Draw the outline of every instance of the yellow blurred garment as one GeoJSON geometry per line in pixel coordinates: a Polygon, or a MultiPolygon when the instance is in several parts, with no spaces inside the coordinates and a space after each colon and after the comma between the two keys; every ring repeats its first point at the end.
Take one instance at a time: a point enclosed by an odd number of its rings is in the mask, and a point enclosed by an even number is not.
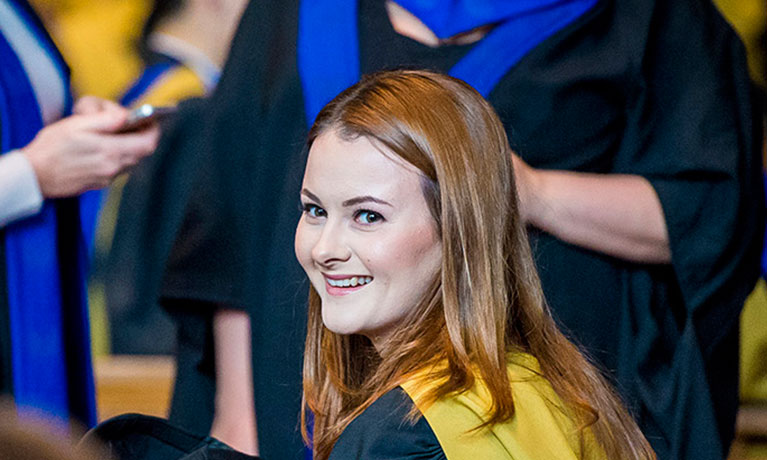
{"type": "MultiPolygon", "coordinates": [[[[747,300],[741,318],[741,338],[740,375],[741,399],[746,402],[767,401],[767,329],[767,287],[764,280],[760,280],[751,296],[747,300]]],[[[764,34],[767,29],[767,3],[763,0],[715,0],[716,4],[731,23],[744,41],[749,55],[749,64],[752,77],[763,89],[767,89],[767,77],[765,73],[767,58],[767,53],[764,34]]]]}
{"type": "Polygon", "coordinates": [[[761,280],[747,302],[741,317],[741,399],[746,402],[753,402],[759,400],[767,400],[767,287],[763,279],[761,280]]]}
{"type": "Polygon", "coordinates": [[[143,66],[134,45],[139,36],[148,12],[147,0],[29,0],[44,19],[47,27],[71,69],[73,90],[76,95],[91,94],[115,100],[124,89],[136,78],[143,66]]]}
{"type": "Polygon", "coordinates": [[[767,59],[763,34],[767,26],[767,3],[763,0],[714,0],[714,2],[738,33],[745,44],[748,52],[750,72],[754,80],[763,88],[767,88],[767,75],[765,75],[765,59],[767,59]]]}

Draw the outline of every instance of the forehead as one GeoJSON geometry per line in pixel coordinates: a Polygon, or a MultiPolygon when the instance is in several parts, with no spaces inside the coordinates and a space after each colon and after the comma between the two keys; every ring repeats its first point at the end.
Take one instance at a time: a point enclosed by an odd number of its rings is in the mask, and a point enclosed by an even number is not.
{"type": "Polygon", "coordinates": [[[317,137],[310,150],[303,185],[315,193],[342,195],[353,193],[378,194],[390,196],[411,194],[420,191],[420,174],[416,168],[400,159],[393,153],[386,150],[384,146],[374,145],[367,137],[360,137],[350,140],[341,139],[334,130],[330,130],[317,137]]]}

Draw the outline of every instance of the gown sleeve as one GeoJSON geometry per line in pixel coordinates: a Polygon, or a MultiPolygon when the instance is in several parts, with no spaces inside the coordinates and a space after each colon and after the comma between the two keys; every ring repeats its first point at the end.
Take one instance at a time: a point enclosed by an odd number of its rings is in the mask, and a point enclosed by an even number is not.
{"type": "Polygon", "coordinates": [[[194,180],[185,219],[171,250],[163,285],[163,297],[187,298],[224,304],[229,308],[254,310],[254,299],[269,297],[265,294],[279,279],[284,264],[295,265],[292,249],[288,252],[283,240],[292,242],[292,234],[298,214],[298,194],[293,191],[300,182],[305,161],[302,147],[307,131],[304,121],[294,114],[303,114],[303,106],[295,71],[295,61],[288,56],[295,56],[294,20],[288,8],[272,1],[271,6],[250,4],[245,11],[220,81],[203,114],[204,122],[196,148],[202,157],[194,180]],[[267,8],[280,9],[277,17],[265,14],[267,8]]]}
{"type": "Polygon", "coordinates": [[[619,353],[624,381],[634,381],[634,396],[642,402],[637,418],[662,459],[673,451],[675,458],[721,459],[732,439],[737,407],[737,343],[739,313],[757,278],[764,226],[764,203],[760,162],[761,127],[758,122],[742,44],[710,2],[692,0],[671,2],[655,1],[643,40],[637,40],[635,91],[628,100],[626,131],[614,164],[614,172],[641,175],[651,183],[661,202],[667,226],[672,259],[670,266],[637,266],[627,270],[623,281],[626,292],[621,308],[627,320],[621,333],[624,346],[619,353]]]}
{"type": "MultiPolygon", "coordinates": [[[[235,104],[234,99],[242,94],[242,80],[252,69],[251,59],[242,53],[256,37],[259,27],[238,27],[230,57],[217,88],[209,98],[182,104],[176,122],[167,127],[156,153],[146,161],[132,174],[124,192],[123,203],[129,203],[129,207],[121,206],[117,226],[112,259],[109,263],[111,276],[121,278],[131,275],[133,291],[124,293],[142,299],[188,299],[207,303],[212,308],[217,304],[225,304],[230,308],[241,308],[242,296],[236,294],[244,270],[241,243],[247,239],[240,236],[241,197],[232,192],[232,184],[241,184],[246,166],[230,158],[238,153],[238,149],[222,143],[221,138],[231,138],[236,132],[242,143],[248,143],[255,130],[244,126],[257,118],[247,112],[251,107],[247,104],[235,104]],[[133,275],[119,267],[129,260],[133,275]]],[[[251,5],[244,11],[242,22],[250,25],[256,20],[255,7],[251,5]]],[[[118,278],[109,283],[119,285],[118,278]]]]}
{"type": "Polygon", "coordinates": [[[164,129],[164,133],[156,152],[140,164],[132,173],[123,191],[115,229],[113,244],[108,257],[105,284],[110,287],[107,291],[108,302],[129,306],[138,303],[155,301],[159,293],[167,259],[186,214],[191,192],[189,186],[202,162],[202,153],[197,147],[198,140],[197,135],[201,128],[200,122],[206,102],[200,99],[181,103],[176,119],[164,129]]]}
{"type": "Polygon", "coordinates": [[[636,50],[641,57],[633,100],[629,102],[627,132],[615,165],[617,171],[642,175],[652,184],[661,201],[669,234],[673,269],[684,304],[684,311],[677,312],[695,328],[703,350],[708,352],[737,319],[742,304],[755,282],[764,223],[760,153],[761,132],[747,71],[743,46],[732,30],[709,2],[682,1],[678,2],[657,2],[642,49],[636,50]]]}

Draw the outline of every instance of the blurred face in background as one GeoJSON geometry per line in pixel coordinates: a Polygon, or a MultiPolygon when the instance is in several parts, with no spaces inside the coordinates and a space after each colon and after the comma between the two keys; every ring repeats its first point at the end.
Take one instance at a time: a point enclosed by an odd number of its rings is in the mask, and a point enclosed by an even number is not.
{"type": "Polygon", "coordinates": [[[421,176],[416,168],[400,160],[392,153],[383,154],[381,149],[362,136],[349,141],[340,138],[332,129],[318,136],[311,147],[303,183],[301,199],[303,214],[297,228],[295,247],[297,257],[322,301],[322,319],[327,328],[338,334],[361,334],[370,338],[375,345],[390,335],[422,298],[440,270],[442,254],[436,225],[421,191],[421,176]]]}

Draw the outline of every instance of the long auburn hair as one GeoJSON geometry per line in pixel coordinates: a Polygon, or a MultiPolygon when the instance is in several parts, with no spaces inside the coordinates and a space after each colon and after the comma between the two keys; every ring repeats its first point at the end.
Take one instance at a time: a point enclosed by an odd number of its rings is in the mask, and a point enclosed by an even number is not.
{"type": "Polygon", "coordinates": [[[308,137],[309,148],[318,136],[331,130],[343,139],[368,138],[388,155],[392,154],[415,166],[421,172],[422,189],[441,240],[443,257],[440,271],[426,295],[377,352],[366,336],[334,334],[322,324],[320,296],[310,287],[307,337],[304,363],[302,432],[307,440],[311,437],[315,458],[325,460],[347,425],[379,397],[401,384],[414,373],[432,365],[442,370],[430,375],[438,383],[425,395],[425,404],[470,389],[478,378],[487,386],[492,402],[485,426],[505,421],[514,415],[514,402],[507,370],[507,353],[526,352],[538,359],[542,376],[551,384],[585,439],[585,429],[611,459],[650,459],[656,457],[641,432],[603,376],[558,329],[546,305],[519,210],[511,164],[511,152],[503,125],[488,102],[465,82],[433,72],[404,70],[374,73],[340,94],[319,113],[308,137]],[[309,436],[306,417],[308,409],[314,413],[314,432],[309,436]]]}

